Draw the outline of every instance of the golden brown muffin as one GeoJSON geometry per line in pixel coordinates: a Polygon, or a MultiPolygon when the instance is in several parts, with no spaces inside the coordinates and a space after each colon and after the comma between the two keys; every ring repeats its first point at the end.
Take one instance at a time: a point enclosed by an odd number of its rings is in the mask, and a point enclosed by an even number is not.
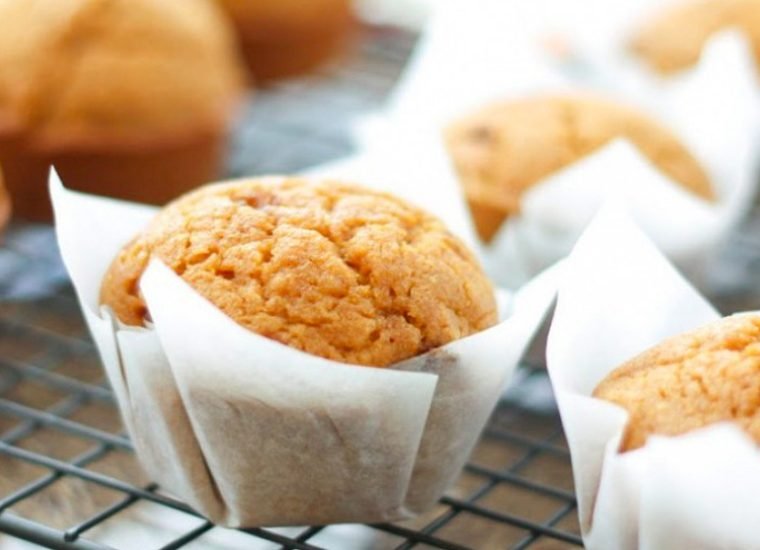
{"type": "Polygon", "coordinates": [[[601,382],[594,392],[594,396],[618,404],[629,412],[630,417],[621,446],[621,452],[642,447],[650,435],[677,435],[715,423],[725,421],[736,422],[760,444],[760,314],[746,314],[729,317],[665,341],[616,369],[601,382]]]}
{"type": "Polygon", "coordinates": [[[757,59],[760,64],[760,0],[693,0],[678,4],[664,11],[649,21],[637,31],[630,44],[632,52],[640,57],[654,70],[665,75],[674,73],[691,67],[697,63],[707,42],[718,32],[732,28],[738,29],[744,32],[752,44],[757,59]]]}
{"type": "Polygon", "coordinates": [[[242,87],[242,70],[235,49],[233,34],[221,12],[208,0],[0,0],[0,161],[5,166],[7,184],[19,215],[36,219],[50,217],[45,181],[47,167],[52,163],[59,165],[64,180],[70,187],[138,200],[163,201],[216,176],[227,124],[242,87]]]}
{"type": "Polygon", "coordinates": [[[254,77],[258,82],[296,75],[312,69],[341,50],[350,37],[354,24],[350,0],[217,0],[221,7],[225,9],[237,29],[242,51],[254,77]]]}
{"type": "Polygon", "coordinates": [[[187,194],[164,208],[147,228],[121,251],[102,282],[101,302],[111,307],[120,320],[129,325],[142,325],[148,312],[138,290],[138,281],[151,256],[159,257],[191,286],[242,326],[295,348],[333,360],[384,367],[492,326],[497,321],[494,292],[473,255],[438,219],[390,195],[334,181],[312,182],[302,179],[267,178],[211,185],[187,194]]]}
{"type": "Polygon", "coordinates": [[[454,123],[446,131],[447,146],[462,183],[478,232],[484,241],[489,242],[507,218],[519,213],[521,197],[531,186],[618,138],[627,138],[667,175],[701,197],[712,200],[713,194],[708,177],[696,160],[669,130],[635,109],[598,98],[583,96],[539,96],[488,105],[454,123]]]}

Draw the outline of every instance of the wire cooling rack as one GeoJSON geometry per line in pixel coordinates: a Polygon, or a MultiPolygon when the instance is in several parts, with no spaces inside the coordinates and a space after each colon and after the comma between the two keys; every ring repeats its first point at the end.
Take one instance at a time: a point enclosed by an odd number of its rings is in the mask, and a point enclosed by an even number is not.
{"type": "MultiPolygon", "coordinates": [[[[165,494],[143,477],[122,429],[113,400],[70,288],[63,289],[44,301],[0,306],[0,506],[0,532],[53,548],[236,548],[496,548],[557,548],[580,545],[568,453],[557,417],[503,404],[496,412],[463,475],[432,512],[414,521],[390,525],[313,527],[235,531],[214,527],[182,503],[165,494]]],[[[545,379],[538,370],[532,376],[545,379]]]]}
{"type": "MultiPolygon", "coordinates": [[[[110,548],[221,549],[250,548],[443,549],[480,548],[550,549],[581,546],[568,450],[542,366],[522,365],[508,399],[497,408],[462,475],[434,510],[415,520],[395,524],[232,530],[214,526],[145,478],[135,459],[71,288],[63,287],[38,300],[0,303],[0,550],[19,550],[36,547],[83,549],[110,548]]],[[[413,36],[397,31],[374,29],[366,34],[355,57],[316,75],[260,92],[246,111],[234,139],[229,163],[231,175],[292,171],[350,153],[351,140],[345,129],[353,118],[379,105],[396,79],[413,44],[413,36]]],[[[744,242],[732,264],[746,270],[757,269],[758,247],[744,242]]],[[[24,265],[24,254],[18,254],[17,270],[33,273],[51,266],[34,262],[24,265]]]]}

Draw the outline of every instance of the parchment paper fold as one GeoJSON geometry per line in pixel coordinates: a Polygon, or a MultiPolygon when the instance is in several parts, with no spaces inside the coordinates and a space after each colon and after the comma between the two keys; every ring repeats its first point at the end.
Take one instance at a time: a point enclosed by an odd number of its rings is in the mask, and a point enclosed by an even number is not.
{"type": "Polygon", "coordinates": [[[734,424],[718,424],[677,437],[652,437],[644,448],[622,454],[617,451],[628,416],[622,408],[590,396],[598,383],[617,366],[667,338],[720,318],[717,312],[677,272],[637,228],[619,205],[604,208],[585,232],[568,259],[547,346],[547,362],[571,453],[582,530],[586,546],[591,549],[757,548],[760,544],[760,449],[734,424]]]}
{"type": "Polygon", "coordinates": [[[286,525],[389,521],[409,517],[431,507],[457,476],[519,358],[555,296],[557,270],[552,270],[516,295],[500,295],[502,322],[490,329],[386,369],[346,365],[311,356],[243,329],[193,290],[159,260],[153,260],[139,283],[154,325],[146,328],[123,327],[97,302],[101,279],[118,250],[146,224],[156,210],[146,207],[67,191],[53,174],[51,185],[59,244],[137,454],[150,476],[215,522],[231,526],[286,525]]]}
{"type": "Polygon", "coordinates": [[[760,85],[752,51],[745,36],[731,28],[712,38],[697,66],[668,79],[653,74],[626,54],[624,41],[649,12],[663,6],[660,2],[628,0],[610,5],[599,0],[542,0],[523,2],[516,0],[450,0],[436,9],[386,109],[357,124],[357,136],[366,144],[393,142],[396,136],[440,134],[447,125],[487,103],[537,95],[588,93],[635,106],[671,130],[698,160],[710,178],[717,197],[714,203],[696,197],[662,174],[634,145],[614,143],[544,179],[523,196],[521,213],[505,222],[496,238],[482,249],[489,273],[502,285],[515,288],[567,253],[600,206],[613,195],[621,199],[650,238],[698,284],[702,283],[706,267],[717,247],[746,211],[760,179],[760,85]]]}

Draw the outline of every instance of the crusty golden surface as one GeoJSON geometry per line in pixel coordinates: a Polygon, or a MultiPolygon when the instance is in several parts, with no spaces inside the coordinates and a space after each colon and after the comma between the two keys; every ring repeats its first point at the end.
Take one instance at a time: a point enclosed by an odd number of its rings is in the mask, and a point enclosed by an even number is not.
{"type": "Polygon", "coordinates": [[[447,145],[463,185],[479,235],[488,242],[507,218],[519,212],[521,196],[532,186],[553,173],[592,153],[616,138],[625,137],[638,147],[663,172],[701,197],[712,198],[713,194],[708,177],[695,159],[668,129],[634,109],[594,97],[593,96],[538,96],[488,105],[451,125],[446,132],[447,145]]]}
{"type": "Polygon", "coordinates": [[[136,140],[142,144],[153,138],[163,141],[170,135],[221,125],[241,86],[241,71],[232,33],[224,18],[209,0],[0,0],[0,126],[27,133],[34,132],[34,139],[54,144],[84,141],[91,147],[103,140],[136,140]]]}
{"type": "Polygon", "coordinates": [[[594,396],[620,405],[630,413],[630,419],[620,448],[625,451],[642,447],[650,434],[677,435],[721,421],[735,421],[760,443],[760,314],[730,317],[670,339],[647,351],[612,372],[596,388],[594,396]]]}
{"type": "Polygon", "coordinates": [[[186,195],[167,206],[146,229],[120,252],[103,281],[100,299],[127,325],[142,325],[148,313],[138,291],[138,281],[151,256],[158,257],[202,295],[246,328],[304,351],[338,361],[376,366],[389,365],[494,325],[497,319],[493,289],[472,254],[438,219],[394,197],[344,183],[270,178],[210,185],[186,195]]]}
{"type": "Polygon", "coordinates": [[[668,74],[689,68],[697,63],[707,41],[720,31],[734,28],[744,31],[752,44],[757,58],[760,62],[760,0],[687,0],[665,10],[646,22],[636,33],[630,42],[631,50],[655,70],[663,74],[668,74]]]}

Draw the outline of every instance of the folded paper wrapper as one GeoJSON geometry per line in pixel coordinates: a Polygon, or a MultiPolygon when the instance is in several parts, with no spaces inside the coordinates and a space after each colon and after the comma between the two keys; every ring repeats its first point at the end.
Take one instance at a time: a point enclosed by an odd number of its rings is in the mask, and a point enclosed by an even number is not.
{"type": "Polygon", "coordinates": [[[616,367],[665,339],[718,319],[720,315],[682,278],[618,205],[604,207],[578,242],[565,267],[547,347],[548,366],[571,453],[581,524],[585,543],[589,549],[754,548],[760,544],[760,448],[732,423],[718,424],[677,437],[651,437],[643,448],[622,454],[617,453],[628,417],[623,408],[590,396],[600,381],[616,367]]]}
{"type": "Polygon", "coordinates": [[[386,110],[358,123],[357,136],[366,144],[395,140],[397,135],[440,134],[451,122],[490,102],[536,94],[561,94],[574,91],[598,92],[637,106],[671,128],[705,168],[718,198],[714,204],[698,198],[664,175],[630,143],[614,142],[537,184],[523,196],[521,215],[510,218],[483,252],[488,273],[501,285],[515,288],[567,253],[601,204],[615,196],[624,201],[650,238],[696,282],[701,284],[705,268],[717,246],[746,214],[760,177],[760,87],[751,50],[741,33],[730,31],[716,36],[706,48],[699,65],[671,79],[656,77],[628,59],[621,61],[620,36],[627,36],[632,23],[662,2],[623,1],[612,8],[601,0],[519,2],[511,0],[478,0],[477,10],[469,0],[450,0],[437,9],[386,110]],[[580,55],[568,59],[566,68],[557,64],[545,49],[541,39],[555,35],[579,42],[580,55]]]}
{"type": "MultiPolygon", "coordinates": [[[[385,369],[347,365],[310,355],[247,331],[217,309],[157,260],[151,261],[139,284],[154,323],[149,327],[125,327],[98,300],[102,278],[117,252],[155,216],[155,208],[66,191],[53,172],[51,186],[59,245],[132,441],[148,475],[215,522],[229,526],[291,525],[388,521],[408,518],[431,507],[458,475],[518,361],[555,297],[559,267],[549,271],[515,295],[500,294],[501,323],[492,328],[385,369]]],[[[440,209],[437,213],[456,220],[456,213],[440,209]]],[[[460,207],[454,198],[448,204],[460,207]]]]}

